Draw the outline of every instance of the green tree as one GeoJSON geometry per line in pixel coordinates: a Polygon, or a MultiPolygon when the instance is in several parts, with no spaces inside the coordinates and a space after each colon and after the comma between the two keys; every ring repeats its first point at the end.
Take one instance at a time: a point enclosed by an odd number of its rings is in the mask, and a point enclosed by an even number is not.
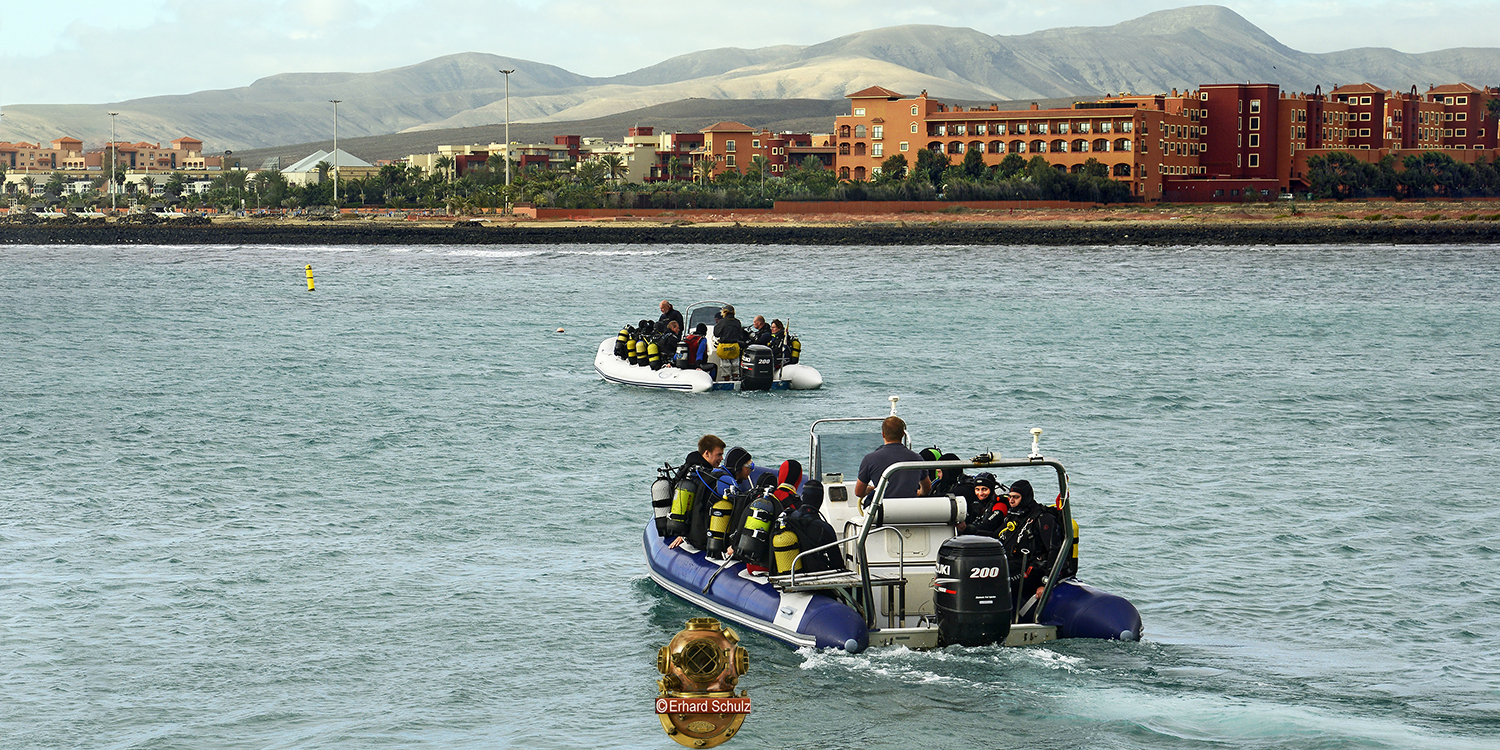
{"type": "Polygon", "coordinates": [[[444,154],[439,156],[434,160],[433,165],[435,171],[449,181],[453,180],[453,170],[455,166],[455,161],[452,156],[444,154]]]}
{"type": "Polygon", "coordinates": [[[711,156],[706,156],[694,163],[693,168],[694,176],[705,186],[713,179],[713,175],[716,163],[711,156]]]}
{"type": "Polygon", "coordinates": [[[1022,174],[1027,169],[1027,163],[1024,157],[1016,153],[1010,153],[998,164],[998,174],[1001,179],[1013,179],[1022,174]]]}
{"type": "Polygon", "coordinates": [[[36,178],[28,174],[22,178],[21,183],[26,189],[27,196],[34,194],[36,183],[36,178]]]}
{"type": "Polygon", "coordinates": [[[599,161],[602,165],[609,180],[616,183],[629,171],[626,162],[619,154],[613,153],[607,153],[601,157],[599,161]]]}
{"type": "Polygon", "coordinates": [[[985,175],[986,167],[982,147],[971,147],[966,152],[961,165],[962,175],[970,179],[980,179],[985,175]]]}
{"type": "Polygon", "coordinates": [[[892,180],[904,179],[907,175],[908,169],[908,161],[904,154],[899,153],[885,159],[882,163],[881,168],[881,173],[883,177],[892,180]]]}
{"type": "Polygon", "coordinates": [[[764,196],[766,174],[770,167],[770,160],[764,155],[758,154],[751,158],[751,165],[752,171],[758,173],[760,180],[760,192],[764,196]]]}

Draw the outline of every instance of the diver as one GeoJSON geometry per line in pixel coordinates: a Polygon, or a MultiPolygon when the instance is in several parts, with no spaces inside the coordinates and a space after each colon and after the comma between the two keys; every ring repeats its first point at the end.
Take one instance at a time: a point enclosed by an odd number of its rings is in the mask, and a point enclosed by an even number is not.
{"type": "Polygon", "coordinates": [[[1006,497],[1010,508],[998,535],[1009,555],[1012,594],[1019,622],[1034,621],[1038,613],[1034,605],[1044,589],[1058,550],[1066,542],[1061,513],[1056,507],[1041,505],[1035,501],[1032,488],[1028,480],[1020,479],[1011,484],[1006,497]]]}
{"type": "Polygon", "coordinates": [[[725,442],[714,434],[706,434],[698,441],[698,450],[688,454],[685,462],[673,479],[674,495],[671,512],[671,518],[677,536],[669,543],[668,548],[676,548],[686,540],[701,548],[701,540],[696,533],[707,526],[697,527],[697,519],[700,511],[705,512],[714,500],[713,494],[716,483],[712,475],[725,455],[725,442]]]}
{"type": "Polygon", "coordinates": [[[663,332],[658,337],[657,342],[660,359],[652,368],[656,369],[670,365],[677,351],[680,339],[680,325],[675,319],[666,321],[663,332]]]}
{"type": "Polygon", "coordinates": [[[997,538],[1010,509],[1009,496],[996,495],[995,491],[999,484],[993,474],[985,472],[975,476],[972,482],[965,487],[968,498],[968,516],[967,533],[997,538]]]}
{"type": "Polygon", "coordinates": [[[772,338],[773,334],[765,319],[762,315],[756,315],[753,320],[751,328],[748,332],[748,339],[750,344],[763,345],[769,345],[772,338]]]}
{"type": "Polygon", "coordinates": [[[662,300],[659,305],[661,313],[656,326],[657,330],[664,330],[668,321],[676,320],[679,332],[685,327],[685,323],[682,313],[674,309],[671,303],[666,300],[662,300]]]}

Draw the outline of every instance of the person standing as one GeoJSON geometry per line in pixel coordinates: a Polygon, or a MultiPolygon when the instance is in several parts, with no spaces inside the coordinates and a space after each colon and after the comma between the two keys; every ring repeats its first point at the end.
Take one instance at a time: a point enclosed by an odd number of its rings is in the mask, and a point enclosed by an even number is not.
{"type": "Polygon", "coordinates": [[[685,329],[685,322],[681,312],[675,310],[671,303],[666,300],[662,300],[659,305],[661,314],[658,320],[656,327],[658,331],[665,330],[667,321],[675,320],[678,326],[677,330],[681,331],[685,329]]]}
{"type": "MultiPolygon", "coordinates": [[[[884,444],[864,457],[858,471],[855,494],[863,500],[873,490],[875,485],[888,467],[898,462],[921,461],[921,457],[902,443],[907,429],[903,419],[891,415],[882,422],[882,437],[884,444]]],[[[931,483],[923,471],[902,471],[893,476],[885,497],[909,497],[925,495],[930,491],[931,483]]]]}

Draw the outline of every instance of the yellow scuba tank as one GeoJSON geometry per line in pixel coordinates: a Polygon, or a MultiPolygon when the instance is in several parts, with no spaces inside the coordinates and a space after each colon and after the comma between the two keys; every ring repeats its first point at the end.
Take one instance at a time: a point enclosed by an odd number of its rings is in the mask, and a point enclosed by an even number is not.
{"type": "Polygon", "coordinates": [[[733,503],[726,497],[722,497],[711,506],[706,546],[706,553],[716,555],[722,554],[728,548],[728,529],[733,513],[733,503]]]}
{"type": "Polygon", "coordinates": [[[678,482],[674,491],[665,535],[680,536],[685,535],[689,528],[689,519],[698,493],[699,483],[695,478],[688,476],[678,482]]]}
{"type": "Polygon", "coordinates": [[[654,370],[660,368],[660,352],[658,344],[652,340],[646,347],[647,358],[646,363],[654,370]]]}
{"type": "Polygon", "coordinates": [[[774,504],[768,499],[763,497],[752,501],[745,518],[736,548],[744,559],[758,562],[764,558],[770,539],[771,524],[773,520],[774,504]]]}
{"type": "Polygon", "coordinates": [[[630,335],[628,327],[621,329],[617,336],[616,343],[614,349],[614,353],[616,357],[627,358],[627,347],[629,343],[629,337],[630,335]]]}
{"type": "Polygon", "coordinates": [[[795,364],[799,362],[801,349],[800,339],[793,337],[790,340],[788,363],[795,364]]]}
{"type": "MultiPolygon", "coordinates": [[[[775,573],[780,574],[791,573],[793,562],[800,552],[798,537],[795,532],[783,525],[772,540],[775,573]]],[[[795,563],[799,571],[803,565],[800,560],[795,563]]]]}
{"type": "Polygon", "coordinates": [[[647,364],[647,342],[643,339],[637,339],[635,342],[636,358],[633,364],[639,365],[643,365],[647,364]]]}

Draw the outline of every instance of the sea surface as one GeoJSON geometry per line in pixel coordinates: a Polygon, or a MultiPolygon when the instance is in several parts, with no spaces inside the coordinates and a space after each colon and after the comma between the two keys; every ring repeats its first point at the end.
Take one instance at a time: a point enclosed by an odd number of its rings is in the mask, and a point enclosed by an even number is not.
{"type": "Polygon", "coordinates": [[[681,460],[706,431],[749,449],[762,464],[806,456],[808,426],[817,417],[884,416],[894,394],[916,445],[1021,455],[1039,426],[1043,452],[1068,466],[1082,535],[1081,578],[1134,601],[1146,621],[1144,642],[1063,641],[1036,648],[798,652],[747,632],[753,712],[730,748],[1500,748],[1500,247],[524,247],[52,247],[0,246],[0,748],[673,748],[653,712],[656,650],[699,612],[663,594],[647,579],[640,541],[656,466],[681,460]],[[815,392],[680,395],[607,384],[591,368],[598,342],[655,311],[659,299],[732,301],[741,313],[787,319],[827,385],[815,392]]]}

